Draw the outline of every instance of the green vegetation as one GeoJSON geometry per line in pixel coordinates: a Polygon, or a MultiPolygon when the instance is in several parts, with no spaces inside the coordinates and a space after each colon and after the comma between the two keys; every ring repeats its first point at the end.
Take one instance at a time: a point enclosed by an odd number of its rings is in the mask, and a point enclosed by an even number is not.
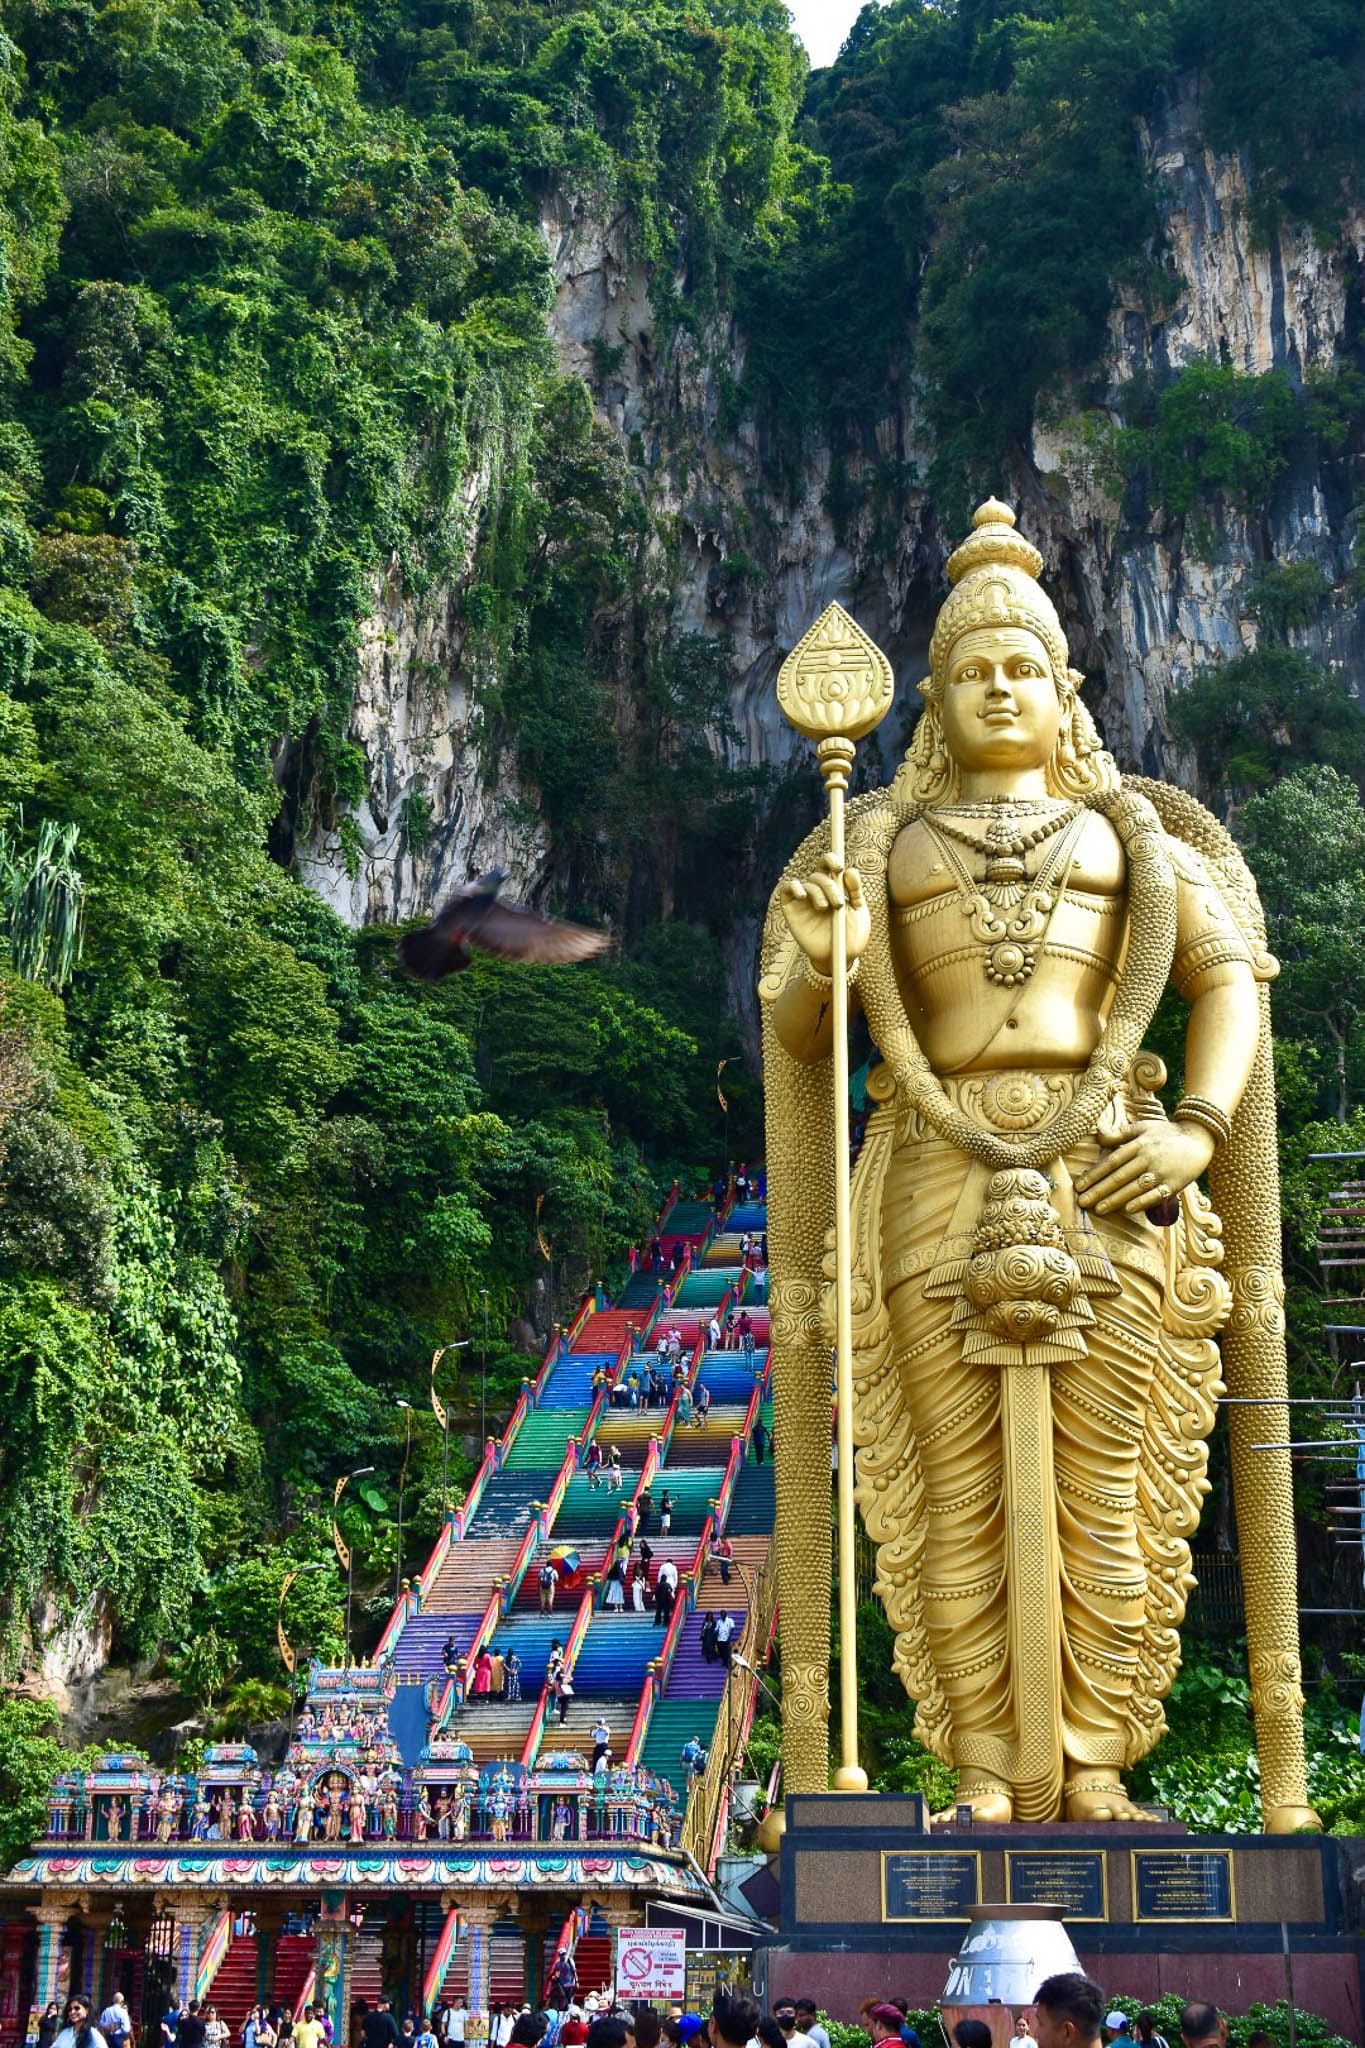
{"type": "MultiPolygon", "coordinates": [[[[790,133],[805,68],[775,0],[733,0],[708,21],[682,5],[328,7],[19,0],[0,42],[0,1365],[8,1419],[0,1465],[0,1662],[12,1671],[48,1595],[65,1611],[106,1605],[119,1653],[163,1647],[191,1693],[258,1712],[276,1679],[273,1602],[288,1566],[327,1559],[330,1481],[362,1457],[381,1469],[342,1509],[365,1575],[393,1571],[400,1394],[418,1415],[405,1510],[411,1566],[440,1513],[441,1451],[425,1392],[435,1346],[490,1327],[490,1396],[505,1408],[529,1360],[503,1340],[546,1272],[534,1219],[553,1248],[560,1307],[644,1229],[675,1164],[707,1160],[720,1135],[707,1075],[736,1046],[717,941],[731,907],[701,895],[700,876],[719,842],[742,846],[751,788],[727,767],[726,668],[712,645],[677,630],[640,491],[579,385],[557,375],[548,343],[549,255],[535,221],[554,182],[628,209],[639,252],[685,283],[673,315],[711,304],[726,264],[769,238],[802,153],[790,133]],[[474,565],[463,597],[489,775],[510,746],[550,825],[563,900],[630,933],[629,956],[573,974],[482,964],[456,985],[423,990],[396,972],[392,932],[353,937],[276,863],[304,833],[342,821],[364,792],[364,760],[348,736],[358,632],[385,564],[417,607],[474,565]]],[[[336,1650],[339,1585],[331,1571],[300,1579],[289,1599],[301,1642],[336,1650]]],[[[444,1367],[459,1487],[472,1376],[444,1367]]],[[[430,832],[430,798],[416,790],[402,818],[409,848],[430,832]]],[[[737,1078],[731,1134],[752,1141],[755,1091],[737,1078]]]]}

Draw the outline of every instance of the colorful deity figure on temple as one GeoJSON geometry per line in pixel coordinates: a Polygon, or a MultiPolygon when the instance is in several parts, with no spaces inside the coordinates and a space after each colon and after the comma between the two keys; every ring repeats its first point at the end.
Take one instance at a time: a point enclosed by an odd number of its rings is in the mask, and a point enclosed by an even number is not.
{"type": "Polygon", "coordinates": [[[236,1811],[236,1802],[230,1786],[225,1786],[220,1796],[218,1808],[218,1838],[230,1841],[233,1836],[236,1811]]]}
{"type": "Polygon", "coordinates": [[[315,1796],[312,1788],[305,1784],[300,1787],[296,1811],[294,1831],[294,1839],[297,1844],[305,1845],[310,1842],[313,1830],[315,1810],[315,1796]]]}
{"type": "Polygon", "coordinates": [[[504,1842],[509,1838],[512,1806],[510,1794],[507,1786],[501,1777],[494,1784],[488,1800],[488,1810],[492,1836],[495,1842],[504,1842]]]}
{"type": "Polygon", "coordinates": [[[385,1785],[381,1806],[382,1823],[384,1838],[391,1843],[397,1838],[399,1815],[399,1804],[396,1789],[391,1781],[385,1785]]]}
{"type": "MultiPolygon", "coordinates": [[[[450,1839],[452,1820],[451,1810],[452,1802],[448,1791],[442,1791],[437,1798],[435,1811],[437,1838],[443,1841],[450,1839]]],[[[424,1790],[423,1799],[426,1795],[424,1790]]]]}
{"type": "Polygon", "coordinates": [[[277,1789],[272,1787],[266,1796],[262,1812],[263,1827],[265,1839],[270,1842],[276,1841],[280,1833],[283,1817],[281,1803],[277,1789]]]}
{"type": "Polygon", "coordinates": [[[238,1812],[237,1829],[239,1842],[249,1842],[255,1838],[255,1817],[249,1794],[244,1787],[241,1803],[238,1812]]]}
{"type": "Polygon", "coordinates": [[[325,1840],[335,1842],[342,1838],[343,1828],[343,1806],[346,1796],[344,1783],[339,1776],[333,1776],[329,1781],[324,1793],[325,1811],[323,1834],[325,1840]]]}
{"type": "Polygon", "coordinates": [[[561,1795],[553,1802],[551,1822],[551,1833],[553,1841],[561,1843],[571,1839],[573,1827],[573,1811],[567,1798],[561,1795]]]}
{"type": "Polygon", "coordinates": [[[452,1820],[452,1833],[455,1840],[464,1841],[469,1835],[471,1795],[468,1785],[457,1786],[454,1798],[452,1820]]]}
{"type": "Polygon", "coordinates": [[[192,1839],[198,1841],[208,1840],[212,1817],[206,1788],[200,1784],[196,1789],[190,1816],[190,1830],[192,1839]]]}
{"type": "Polygon", "coordinates": [[[155,1837],[161,1843],[168,1843],[173,1837],[180,1807],[179,1796],[169,1782],[164,1782],[158,1795],[155,1837]]]}
{"type": "Polygon", "coordinates": [[[150,1840],[154,1838],[158,1805],[158,1790],[156,1782],[148,1785],[142,1801],[140,1818],[141,1822],[140,1832],[144,1838],[150,1840]]]}
{"type": "Polygon", "coordinates": [[[316,1729],[316,1717],[311,1706],[306,1704],[297,1717],[297,1732],[300,1739],[311,1739],[316,1729]]]}
{"type": "Polygon", "coordinates": [[[125,1816],[127,1809],[124,1800],[114,1794],[107,1802],[106,1815],[107,1839],[117,1843],[123,1839],[125,1816]]]}
{"type": "Polygon", "coordinates": [[[357,1783],[351,1790],[346,1802],[348,1817],[349,1840],[355,1845],[364,1840],[367,1807],[364,1792],[357,1783]]]}

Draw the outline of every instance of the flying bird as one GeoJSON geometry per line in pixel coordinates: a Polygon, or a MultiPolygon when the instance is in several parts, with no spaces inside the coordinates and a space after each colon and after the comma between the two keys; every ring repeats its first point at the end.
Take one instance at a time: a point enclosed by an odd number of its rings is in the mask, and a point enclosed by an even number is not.
{"type": "Polygon", "coordinates": [[[509,958],[554,963],[585,959],[601,952],[609,942],[609,934],[547,916],[499,899],[505,872],[495,868],[455,892],[429,925],[405,935],[399,942],[400,957],[412,974],[431,982],[468,967],[474,947],[509,958]]]}

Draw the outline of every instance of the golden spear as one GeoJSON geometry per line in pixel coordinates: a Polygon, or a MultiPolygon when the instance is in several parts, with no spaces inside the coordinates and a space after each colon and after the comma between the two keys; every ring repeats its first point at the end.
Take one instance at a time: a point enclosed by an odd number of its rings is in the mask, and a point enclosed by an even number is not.
{"type": "MultiPolygon", "coordinates": [[[[833,1039],[837,1442],[838,1448],[841,1763],[832,1776],[836,1791],[867,1790],[868,1778],[858,1762],[852,1344],[847,925],[841,909],[832,926],[831,990],[833,1039]]],[[[873,730],[890,709],[894,692],[893,674],[885,655],[838,603],[829,606],[782,664],[777,686],[778,703],[789,724],[816,743],[816,756],[829,802],[829,851],[841,874],[845,860],[845,798],[858,740],[873,730]]]]}

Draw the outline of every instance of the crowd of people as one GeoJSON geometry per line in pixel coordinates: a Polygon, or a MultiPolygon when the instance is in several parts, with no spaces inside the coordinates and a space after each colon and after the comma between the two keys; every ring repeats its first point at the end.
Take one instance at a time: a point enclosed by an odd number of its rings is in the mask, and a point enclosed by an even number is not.
{"type": "Polygon", "coordinates": [[[522,1663],[514,1648],[505,1649],[486,1644],[474,1656],[472,1668],[467,1654],[461,1651],[455,1638],[452,1634],[442,1647],[442,1663],[447,1674],[455,1677],[467,1702],[519,1703],[522,1698],[521,1679],[522,1663]]]}
{"type": "MultiPolygon", "coordinates": [[[[410,2012],[399,2022],[384,1996],[371,2008],[359,2000],[352,2009],[347,2048],[523,2048],[832,2048],[814,1999],[778,1996],[765,2016],[748,1996],[722,1989],[707,2017],[675,2007],[666,2013],[617,2003],[609,1991],[580,1997],[573,1957],[565,1950],[554,1963],[549,1994],[543,2006],[494,2004],[486,2011],[472,2011],[460,2000],[444,1997],[430,2013],[410,2012]]],[[[1210,2001],[1190,2000],[1180,2012],[1177,2038],[1167,2039],[1150,2008],[1131,2015],[1109,2005],[1095,1981],[1075,1971],[1051,1976],[1036,1991],[1031,2013],[1013,2021],[1014,2038],[1053,2048],[1227,2048],[1227,2018],[1210,2001]]],[[[142,2048],[331,2048],[334,2028],[323,2006],[306,2005],[298,2016],[279,2006],[254,2005],[235,2044],[212,2002],[192,2000],[182,2007],[174,2002],[142,2048]]],[[[38,2023],[37,2048],[126,2048],[135,2032],[123,1992],[117,1991],[95,2024],[87,1997],[73,1993],[62,2010],[51,2000],[38,2023]]],[[[905,1999],[868,1998],[858,2012],[875,2048],[926,2048],[905,1999]]],[[[992,2031],[984,2019],[959,2019],[948,2034],[952,2048],[992,2048],[992,2031]]],[[[1255,2031],[1246,2036],[1246,2048],[1277,2048],[1269,2032],[1255,2031]]],[[[594,1749],[609,1754],[610,1730],[602,1722],[594,1731],[594,1749]]]]}

